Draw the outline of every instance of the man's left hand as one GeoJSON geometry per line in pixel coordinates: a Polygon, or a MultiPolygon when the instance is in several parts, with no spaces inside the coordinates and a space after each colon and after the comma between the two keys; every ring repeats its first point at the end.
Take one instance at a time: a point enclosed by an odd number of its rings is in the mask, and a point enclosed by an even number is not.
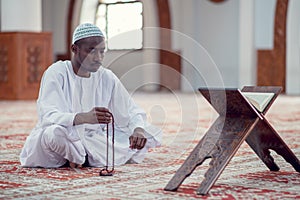
{"type": "Polygon", "coordinates": [[[138,127],[137,129],[136,127],[133,133],[129,138],[130,144],[130,148],[132,149],[136,149],[140,150],[140,149],[144,148],[145,145],[147,141],[147,139],[144,134],[144,129],[138,127]]]}

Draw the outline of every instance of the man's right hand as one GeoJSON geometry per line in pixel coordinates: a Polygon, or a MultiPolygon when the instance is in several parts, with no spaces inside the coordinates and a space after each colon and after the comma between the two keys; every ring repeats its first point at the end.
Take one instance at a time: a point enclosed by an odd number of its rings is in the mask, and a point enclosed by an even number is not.
{"type": "Polygon", "coordinates": [[[91,111],[83,113],[79,113],[75,116],[73,124],[76,125],[85,124],[83,123],[96,124],[106,124],[111,122],[112,118],[110,113],[108,109],[103,107],[96,107],[91,110],[91,111]]]}

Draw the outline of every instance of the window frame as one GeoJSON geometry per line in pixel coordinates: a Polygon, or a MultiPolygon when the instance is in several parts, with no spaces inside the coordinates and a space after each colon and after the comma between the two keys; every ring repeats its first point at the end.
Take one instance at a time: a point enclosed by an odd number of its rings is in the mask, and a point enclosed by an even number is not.
{"type": "Polygon", "coordinates": [[[105,11],[106,9],[105,16],[105,25],[106,27],[105,31],[106,41],[107,50],[110,51],[134,51],[143,50],[144,46],[144,10],[144,6],[143,2],[139,0],[125,1],[118,1],[110,3],[104,2],[103,2],[100,0],[99,0],[97,6],[95,14],[95,18],[94,20],[97,25],[97,18],[98,12],[100,5],[105,5],[105,11]],[[109,48],[109,44],[108,46],[109,41],[108,28],[108,21],[107,16],[108,12],[108,6],[113,5],[128,4],[132,4],[134,3],[141,3],[142,7],[142,13],[141,11],[142,21],[142,25],[140,29],[142,33],[141,38],[142,36],[141,47],[139,48],[133,48],[135,47],[129,48],[109,48]]]}

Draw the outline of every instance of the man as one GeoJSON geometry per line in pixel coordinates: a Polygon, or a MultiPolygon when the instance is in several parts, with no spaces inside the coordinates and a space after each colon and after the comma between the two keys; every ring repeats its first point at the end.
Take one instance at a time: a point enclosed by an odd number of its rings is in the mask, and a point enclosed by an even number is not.
{"type": "MultiPolygon", "coordinates": [[[[20,161],[22,166],[29,167],[38,167],[53,168],[62,166],[68,164],[72,167],[81,167],[83,164],[89,166],[100,167],[106,165],[106,125],[112,121],[111,112],[113,116],[115,124],[115,165],[121,165],[127,163],[139,163],[144,159],[145,155],[149,148],[160,145],[161,131],[147,123],[145,112],[135,104],[118,78],[109,70],[102,67],[102,63],[105,50],[105,40],[101,31],[97,26],[87,23],[77,26],[73,34],[73,39],[71,47],[73,54],[71,61],[59,61],[51,65],[45,72],[42,78],[37,104],[39,121],[28,137],[20,155],[20,161]]],[[[110,128],[110,137],[112,128],[110,128]]]]}

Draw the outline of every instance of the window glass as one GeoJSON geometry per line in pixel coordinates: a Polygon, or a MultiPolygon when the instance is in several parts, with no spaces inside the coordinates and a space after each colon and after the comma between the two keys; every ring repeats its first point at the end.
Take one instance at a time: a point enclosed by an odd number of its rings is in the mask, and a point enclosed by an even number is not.
{"type": "Polygon", "coordinates": [[[143,6],[141,2],[137,1],[126,1],[114,3],[115,1],[110,0],[106,0],[105,3],[99,3],[97,12],[96,17],[96,23],[105,33],[107,40],[107,45],[108,49],[112,50],[121,49],[141,49],[143,46],[143,30],[142,32],[143,24],[143,6]]]}

